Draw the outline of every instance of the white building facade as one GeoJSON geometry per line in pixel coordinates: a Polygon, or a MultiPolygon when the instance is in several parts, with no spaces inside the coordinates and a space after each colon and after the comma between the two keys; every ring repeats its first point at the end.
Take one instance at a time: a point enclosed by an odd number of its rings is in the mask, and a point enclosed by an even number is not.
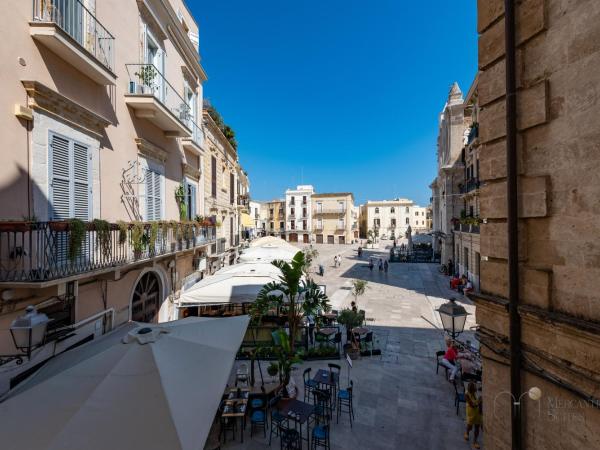
{"type": "Polygon", "coordinates": [[[285,213],[286,217],[285,226],[286,237],[289,242],[297,242],[308,243],[312,242],[312,195],[315,193],[313,185],[299,185],[294,189],[290,189],[286,190],[285,205],[285,213]]]}
{"type": "Polygon", "coordinates": [[[387,239],[394,239],[403,238],[410,225],[413,234],[417,233],[421,233],[429,231],[426,217],[428,208],[415,205],[412,200],[401,198],[392,200],[374,201],[367,201],[362,207],[363,220],[366,236],[368,236],[370,231],[380,238],[387,239]]]}

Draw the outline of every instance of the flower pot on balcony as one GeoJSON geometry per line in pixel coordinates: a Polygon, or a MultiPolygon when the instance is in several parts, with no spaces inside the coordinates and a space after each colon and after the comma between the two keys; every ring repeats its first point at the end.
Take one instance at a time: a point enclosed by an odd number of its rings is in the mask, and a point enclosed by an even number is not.
{"type": "Polygon", "coordinates": [[[66,221],[51,221],[50,223],[49,221],[49,226],[52,231],[61,232],[67,231],[68,229],[69,223],[66,221]]]}
{"type": "Polygon", "coordinates": [[[0,232],[25,232],[31,230],[31,222],[23,221],[0,221],[0,232]]]}

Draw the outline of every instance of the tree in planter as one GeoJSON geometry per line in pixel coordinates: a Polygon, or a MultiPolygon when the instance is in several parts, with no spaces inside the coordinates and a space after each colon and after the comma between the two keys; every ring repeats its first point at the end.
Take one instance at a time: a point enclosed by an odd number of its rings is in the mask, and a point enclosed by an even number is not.
{"type": "MultiPolygon", "coordinates": [[[[289,328],[289,335],[292,339],[287,339],[287,333],[283,333],[289,346],[289,350],[283,349],[285,357],[291,359],[296,357],[295,341],[301,320],[305,315],[312,314],[319,309],[329,311],[330,307],[327,296],[321,291],[318,285],[311,280],[306,281],[302,280],[304,267],[306,263],[304,253],[299,250],[290,263],[280,260],[273,261],[272,264],[280,269],[282,273],[279,282],[272,282],[265,285],[258,294],[257,299],[252,306],[251,313],[252,319],[255,326],[260,324],[269,310],[285,308],[287,321],[289,328]]],[[[286,382],[290,378],[286,376],[286,382]]]]}
{"type": "Polygon", "coordinates": [[[135,72],[134,75],[137,76],[140,83],[143,87],[147,87],[153,93],[157,87],[154,81],[158,73],[156,69],[155,69],[153,65],[144,65],[140,68],[139,72],[135,72]]]}
{"type": "Polygon", "coordinates": [[[352,280],[352,295],[353,295],[355,299],[355,303],[358,304],[358,297],[364,295],[366,291],[369,287],[368,285],[368,281],[359,279],[356,279],[352,280]]]}
{"type": "Polygon", "coordinates": [[[312,247],[312,246],[304,249],[303,251],[305,259],[305,264],[303,268],[304,274],[308,277],[310,276],[310,272],[312,265],[313,262],[315,261],[319,254],[318,250],[312,247]]]}
{"type": "Polygon", "coordinates": [[[338,323],[345,326],[347,334],[347,342],[352,344],[353,349],[358,350],[358,346],[353,337],[352,330],[354,328],[362,325],[365,318],[363,314],[359,312],[356,312],[350,309],[343,309],[338,316],[338,323]]]}

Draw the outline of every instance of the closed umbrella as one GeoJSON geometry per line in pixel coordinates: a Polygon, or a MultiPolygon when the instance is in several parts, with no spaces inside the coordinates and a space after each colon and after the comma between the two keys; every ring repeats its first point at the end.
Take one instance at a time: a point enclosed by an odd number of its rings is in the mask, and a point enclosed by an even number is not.
{"type": "Polygon", "coordinates": [[[0,429],[3,450],[101,450],[127,450],[140,448],[146,450],[202,450],[204,446],[249,320],[246,315],[228,318],[203,318],[193,317],[157,325],[131,324],[122,329],[123,339],[118,341],[111,336],[70,351],[54,359],[27,385],[0,405],[0,429]]]}

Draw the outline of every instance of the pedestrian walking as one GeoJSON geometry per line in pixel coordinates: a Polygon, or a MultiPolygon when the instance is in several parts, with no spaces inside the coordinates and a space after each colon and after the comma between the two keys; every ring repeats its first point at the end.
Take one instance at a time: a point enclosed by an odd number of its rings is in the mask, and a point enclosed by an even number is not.
{"type": "Polygon", "coordinates": [[[362,248],[360,245],[358,248],[358,257],[361,258],[362,256],[362,248]]]}
{"type": "Polygon", "coordinates": [[[374,264],[372,259],[369,259],[369,268],[372,273],[374,265],[374,264]]]}
{"type": "Polygon", "coordinates": [[[342,259],[340,254],[339,253],[337,257],[338,259],[338,267],[341,267],[341,263],[342,259]]]}
{"type": "Polygon", "coordinates": [[[379,262],[378,267],[380,272],[383,271],[383,263],[382,259],[379,259],[379,262]]]}
{"type": "Polygon", "coordinates": [[[389,265],[388,260],[385,260],[384,263],[384,269],[385,273],[387,273],[389,268],[389,265]]]}
{"type": "Polygon", "coordinates": [[[323,265],[321,264],[319,264],[319,272],[320,276],[324,276],[324,272],[325,270],[323,265]]]}

